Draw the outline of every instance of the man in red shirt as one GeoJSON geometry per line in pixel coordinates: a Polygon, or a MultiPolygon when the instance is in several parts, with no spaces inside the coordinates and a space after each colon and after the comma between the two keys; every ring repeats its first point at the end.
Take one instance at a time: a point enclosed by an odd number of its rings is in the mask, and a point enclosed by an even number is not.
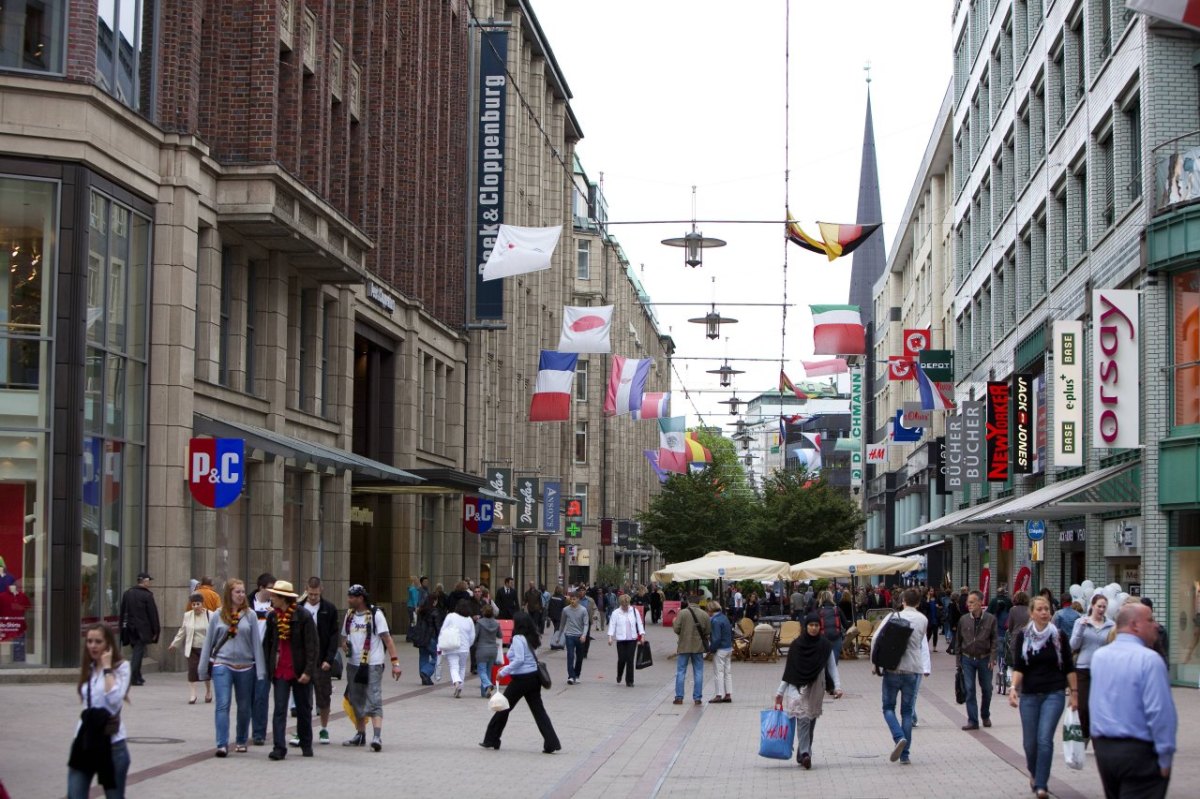
{"type": "Polygon", "coordinates": [[[273,683],[274,707],[272,722],[273,748],[268,757],[272,760],[283,760],[287,753],[287,730],[289,695],[294,699],[297,723],[297,735],[303,757],[312,757],[312,681],[318,668],[319,648],[318,632],[312,615],[299,607],[297,601],[298,595],[289,581],[278,580],[269,589],[273,609],[268,616],[264,646],[269,678],[273,683]]]}

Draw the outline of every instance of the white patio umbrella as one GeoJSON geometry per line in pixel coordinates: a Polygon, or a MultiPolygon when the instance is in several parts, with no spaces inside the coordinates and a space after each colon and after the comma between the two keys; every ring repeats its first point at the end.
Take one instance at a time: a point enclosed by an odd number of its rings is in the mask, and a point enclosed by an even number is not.
{"type": "Polygon", "coordinates": [[[903,558],[852,549],[823,553],[820,557],[792,565],[790,569],[790,577],[794,580],[807,580],[821,578],[834,578],[878,575],[909,572],[919,568],[920,562],[915,558],[903,558]]]}
{"type": "Polygon", "coordinates": [[[652,579],[659,582],[681,581],[699,579],[746,580],[782,580],[788,578],[789,565],[785,562],[740,555],[725,551],[714,551],[696,559],[667,565],[652,575],[652,579]]]}

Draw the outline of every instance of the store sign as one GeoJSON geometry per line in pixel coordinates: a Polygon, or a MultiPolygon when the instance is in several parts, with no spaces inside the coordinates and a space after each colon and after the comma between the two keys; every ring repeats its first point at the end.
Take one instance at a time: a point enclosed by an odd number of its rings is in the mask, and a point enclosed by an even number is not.
{"type": "Polygon", "coordinates": [[[850,427],[849,438],[859,442],[858,447],[851,452],[851,462],[850,467],[851,487],[859,487],[863,486],[864,468],[864,456],[862,448],[863,410],[863,370],[861,366],[852,366],[850,370],[850,427]]]}
{"type": "Polygon", "coordinates": [[[922,408],[920,402],[904,402],[902,406],[903,414],[903,419],[906,426],[913,427],[924,427],[932,424],[932,411],[922,408]]]}
{"type": "Polygon", "coordinates": [[[964,485],[981,484],[985,481],[985,403],[981,401],[962,402],[963,430],[963,462],[962,477],[964,485]]]}
{"type": "Polygon", "coordinates": [[[213,508],[227,507],[239,497],[244,483],[244,441],[240,439],[192,438],[189,443],[186,465],[186,477],[191,494],[200,504],[213,508]]]}
{"type": "Polygon", "coordinates": [[[1093,411],[1093,446],[1112,448],[1135,448],[1140,446],[1140,345],[1139,290],[1101,290],[1092,292],[1093,339],[1094,343],[1091,375],[1093,411]]]}
{"type": "Polygon", "coordinates": [[[475,318],[480,319],[499,319],[503,317],[503,280],[482,281],[483,269],[495,245],[500,225],[503,221],[507,74],[507,31],[488,31],[480,32],[478,91],[478,104],[475,118],[477,146],[476,195],[476,243],[475,318]]]}
{"type": "Polygon", "coordinates": [[[921,351],[926,350],[931,346],[931,337],[929,328],[923,329],[903,329],[903,339],[904,355],[911,357],[916,357],[921,351]]]}
{"type": "Polygon", "coordinates": [[[582,524],[584,513],[583,500],[576,497],[566,499],[565,511],[566,521],[565,531],[568,538],[580,538],[582,535],[582,524]]]}
{"type": "Polygon", "coordinates": [[[1085,543],[1087,538],[1085,529],[1077,529],[1073,530],[1063,530],[1059,531],[1059,541],[1066,543],[1085,543]]]}
{"type": "Polygon", "coordinates": [[[468,496],[463,499],[464,517],[464,530],[474,534],[480,534],[487,533],[492,528],[494,503],[489,499],[468,496]]]}
{"type": "Polygon", "coordinates": [[[964,417],[960,414],[946,416],[946,434],[942,469],[944,474],[946,491],[951,493],[962,489],[964,485],[963,476],[963,457],[964,453],[963,426],[964,417]]]}
{"type": "Polygon", "coordinates": [[[517,498],[514,528],[522,530],[536,529],[538,525],[537,502],[539,491],[539,479],[531,476],[517,476],[515,483],[515,494],[517,498]]]}
{"type": "Polygon", "coordinates": [[[914,368],[915,362],[913,358],[904,356],[897,356],[893,355],[888,357],[888,377],[889,381],[910,381],[915,379],[914,368]]]}
{"type": "Polygon", "coordinates": [[[987,385],[986,408],[986,432],[987,481],[992,482],[1006,482],[1009,476],[1009,465],[1010,445],[1009,441],[1010,411],[1010,402],[1009,383],[1001,381],[989,381],[987,385]]]}
{"type": "Polygon", "coordinates": [[[945,495],[949,493],[946,483],[946,476],[944,459],[945,447],[945,436],[935,438],[929,442],[929,457],[930,467],[934,476],[934,484],[935,492],[939,495],[945,495]]]}
{"type": "Polygon", "coordinates": [[[397,307],[395,299],[380,285],[369,280],[366,285],[366,293],[367,299],[388,313],[389,316],[395,313],[397,307]]]}
{"type": "Polygon", "coordinates": [[[896,410],[893,422],[893,434],[892,439],[895,444],[910,443],[915,443],[920,441],[924,431],[922,427],[906,427],[904,424],[904,414],[902,410],[896,410]]]}
{"type": "Polygon", "coordinates": [[[887,458],[887,442],[880,444],[872,444],[866,451],[866,463],[871,464],[877,464],[886,462],[887,458]]]}
{"type": "Polygon", "coordinates": [[[1083,466],[1083,444],[1082,439],[1084,420],[1083,391],[1083,322],[1072,320],[1056,320],[1053,324],[1053,342],[1055,358],[1053,384],[1053,466],[1058,467],[1083,466]]]}
{"type": "Polygon", "coordinates": [[[547,480],[542,487],[542,500],[543,516],[542,529],[550,533],[558,533],[560,528],[559,518],[561,511],[561,482],[547,480]]]}
{"type": "Polygon", "coordinates": [[[1032,474],[1035,449],[1034,431],[1035,427],[1034,410],[1033,376],[1024,372],[1013,375],[1011,392],[1013,419],[1011,447],[1012,451],[1012,471],[1017,474],[1032,474]]]}
{"type": "Polygon", "coordinates": [[[926,350],[919,353],[919,364],[931,381],[939,383],[952,383],[954,379],[954,350],[926,350]]]}
{"type": "MultiPolygon", "coordinates": [[[[512,488],[512,470],[507,468],[494,468],[488,467],[486,471],[485,479],[492,490],[504,496],[509,496],[512,488]]],[[[509,503],[497,500],[494,504],[493,516],[494,522],[499,526],[504,526],[505,522],[507,507],[509,503]]]]}

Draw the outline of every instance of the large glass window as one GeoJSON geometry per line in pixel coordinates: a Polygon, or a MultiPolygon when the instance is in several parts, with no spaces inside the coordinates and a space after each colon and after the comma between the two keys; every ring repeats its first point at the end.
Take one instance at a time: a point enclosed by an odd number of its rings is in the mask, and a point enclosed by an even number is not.
{"type": "MultiPolygon", "coordinates": [[[[58,184],[0,176],[0,664],[46,664],[49,557],[49,411],[52,407],[52,384],[53,277],[56,263],[58,184]]],[[[1,13],[2,36],[7,37],[13,7],[7,3],[1,13]]]]}
{"type": "Polygon", "coordinates": [[[1171,676],[1178,683],[1195,686],[1200,676],[1200,660],[1197,655],[1200,648],[1200,509],[1172,513],[1170,520],[1170,545],[1168,549],[1169,579],[1168,607],[1165,614],[1155,613],[1157,620],[1167,627],[1171,643],[1169,657],[1171,676]]]}
{"type": "Polygon", "coordinates": [[[1174,385],[1174,425],[1179,426],[1200,424],[1200,268],[1175,274],[1172,279],[1172,314],[1174,327],[1173,338],[1175,374],[1174,385]]]}
{"type": "Polygon", "coordinates": [[[155,0],[99,0],[96,61],[96,82],[106,91],[123,103],[143,113],[149,113],[153,72],[153,49],[155,29],[155,0]]]}
{"type": "Polygon", "coordinates": [[[63,71],[64,33],[64,8],[67,0],[6,0],[0,7],[0,68],[59,73],[63,71]]]}

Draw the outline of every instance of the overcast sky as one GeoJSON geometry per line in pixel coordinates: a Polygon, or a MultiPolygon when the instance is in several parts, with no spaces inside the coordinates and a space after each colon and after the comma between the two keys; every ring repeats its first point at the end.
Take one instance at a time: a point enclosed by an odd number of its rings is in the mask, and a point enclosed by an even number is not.
{"type": "MultiPolygon", "coordinates": [[[[896,2],[892,0],[791,0],[790,92],[785,92],[785,0],[751,0],[735,4],[705,0],[530,0],[574,97],[571,104],[585,134],[577,152],[592,181],[602,179],[611,222],[692,219],[691,185],[697,185],[697,217],[702,220],[783,220],[786,205],[814,236],[816,220],[854,223],[867,93],[863,65],[871,61],[871,91],[883,211],[885,249],[891,245],[952,70],[951,1],[896,2]],[[790,185],[785,194],[785,100],[790,95],[790,185]]],[[[701,269],[686,268],[681,251],[660,245],[660,239],[684,235],[688,224],[612,226],[654,302],[711,302],[740,323],[722,327],[722,339],[711,342],[690,318],[704,315],[708,307],[655,306],[662,332],[672,335],[677,347],[672,413],[689,415],[689,423],[723,424],[732,418],[719,402],[729,394],[694,392],[718,387],[715,361],[688,361],[685,357],[726,356],[743,371],[733,385],[742,400],[777,385],[779,363],[737,361],[749,357],[778,359],[783,348],[789,378],[804,380],[800,359],[813,357],[809,303],[847,303],[850,257],[832,262],[791,245],[787,255],[788,316],[784,343],[780,307],[730,307],[731,302],[782,302],[784,250],[783,226],[711,222],[699,226],[705,235],[726,239],[728,247],[706,251],[701,269]],[[692,389],[691,401],[683,400],[683,388],[692,389]]]]}

